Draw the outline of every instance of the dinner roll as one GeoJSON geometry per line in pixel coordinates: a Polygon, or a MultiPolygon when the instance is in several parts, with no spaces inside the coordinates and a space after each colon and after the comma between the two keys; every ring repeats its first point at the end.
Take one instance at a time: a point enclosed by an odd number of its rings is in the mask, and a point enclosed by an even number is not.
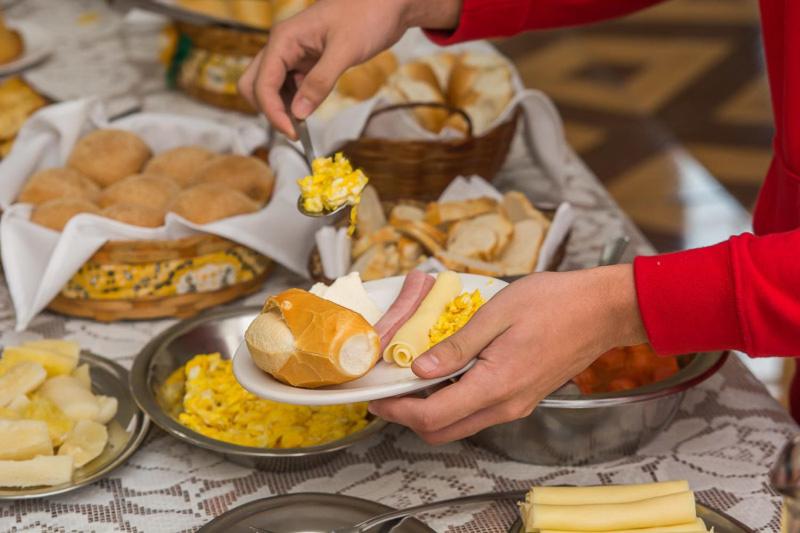
{"type": "Polygon", "coordinates": [[[229,217],[254,212],[259,209],[259,205],[250,198],[241,192],[217,183],[201,183],[180,192],[169,207],[169,211],[173,212],[197,224],[204,224],[229,217]]]}
{"type": "MultiPolygon", "coordinates": [[[[390,99],[401,102],[424,103],[445,103],[445,97],[432,68],[424,62],[413,62],[402,65],[390,79],[390,90],[386,91],[390,99]]],[[[442,129],[443,125],[449,114],[448,110],[440,108],[419,106],[415,108],[413,112],[421,126],[432,132],[437,133],[442,129]]]]}
{"type": "Polygon", "coordinates": [[[119,203],[107,207],[100,212],[101,216],[136,226],[145,227],[159,227],[164,225],[166,210],[157,208],[134,204],[126,203],[119,203]]]}
{"type": "Polygon", "coordinates": [[[40,171],[32,175],[23,188],[17,200],[20,202],[29,203],[37,205],[56,198],[72,198],[93,201],[99,192],[98,186],[90,179],[73,169],[67,168],[53,168],[40,171]]]}
{"type": "Polygon", "coordinates": [[[337,88],[341,95],[361,101],[371,98],[380,90],[390,75],[397,70],[397,58],[391,51],[387,50],[377,55],[371,59],[344,72],[340,77],[337,83],[337,88]]]}
{"type": "Polygon", "coordinates": [[[38,224],[60,232],[72,217],[81,213],[89,213],[98,214],[100,209],[93,203],[83,199],[69,198],[60,198],[47,201],[35,207],[31,216],[31,221],[38,224]]]}
{"type": "Polygon", "coordinates": [[[104,208],[114,204],[123,203],[146,206],[158,209],[164,209],[181,189],[171,178],[155,174],[137,174],[125,178],[113,184],[101,192],[98,199],[99,206],[104,208]]]}
{"type": "Polygon", "coordinates": [[[512,71],[506,60],[497,54],[489,53],[468,53],[459,57],[452,69],[447,90],[449,101],[455,106],[467,112],[473,124],[473,133],[478,135],[486,131],[505,109],[513,97],[512,71]]]}
{"type": "Polygon", "coordinates": [[[185,187],[191,183],[193,177],[201,167],[212,159],[219,155],[200,146],[184,146],[171,149],[154,156],[145,166],[143,173],[148,174],[159,174],[170,177],[181,187],[185,187]]]}
{"type": "Polygon", "coordinates": [[[262,206],[271,196],[275,180],[273,172],[267,164],[257,158],[240,155],[224,155],[211,160],[199,169],[194,179],[194,183],[214,183],[223,185],[241,192],[262,206]]]}
{"type": "Polygon", "coordinates": [[[103,188],[130,175],[138,173],[149,158],[151,154],[150,150],[143,140],[133,133],[121,130],[111,129],[100,129],[92,132],[78,140],[68,160],[68,166],[86,175],[103,188]]]}

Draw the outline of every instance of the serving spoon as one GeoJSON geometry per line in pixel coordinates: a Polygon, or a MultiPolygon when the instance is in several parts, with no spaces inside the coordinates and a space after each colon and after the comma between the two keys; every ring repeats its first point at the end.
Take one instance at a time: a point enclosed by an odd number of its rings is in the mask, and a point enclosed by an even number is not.
{"type": "MultiPolygon", "coordinates": [[[[297,134],[303,149],[303,155],[308,166],[309,170],[313,172],[313,162],[315,158],[315,154],[310,135],[307,126],[306,121],[295,117],[291,111],[291,104],[297,92],[297,87],[295,79],[295,73],[290,71],[287,75],[286,79],[280,90],[280,95],[288,116],[294,129],[297,134]]],[[[333,215],[345,208],[348,204],[344,204],[334,210],[325,210],[318,212],[309,211],[305,209],[302,194],[297,201],[297,208],[303,215],[311,217],[321,217],[333,215]]]]}

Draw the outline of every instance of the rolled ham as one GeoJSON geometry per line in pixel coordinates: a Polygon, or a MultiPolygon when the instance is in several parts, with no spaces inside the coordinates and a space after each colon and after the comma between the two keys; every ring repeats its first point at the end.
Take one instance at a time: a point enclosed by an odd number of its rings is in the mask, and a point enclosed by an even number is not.
{"type": "Polygon", "coordinates": [[[434,285],[435,279],[430,275],[418,270],[411,270],[407,275],[400,292],[398,296],[382,318],[375,324],[375,328],[381,339],[381,353],[398,330],[414,313],[434,285]]]}

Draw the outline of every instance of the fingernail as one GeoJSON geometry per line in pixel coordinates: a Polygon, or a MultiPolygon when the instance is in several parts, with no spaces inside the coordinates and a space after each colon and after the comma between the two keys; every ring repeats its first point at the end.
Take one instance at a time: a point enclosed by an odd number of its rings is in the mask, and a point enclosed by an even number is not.
{"type": "Polygon", "coordinates": [[[313,110],[313,106],[310,100],[304,97],[300,97],[293,106],[293,111],[296,117],[301,120],[306,118],[310,115],[313,110]]]}
{"type": "Polygon", "coordinates": [[[419,370],[424,373],[429,373],[435,371],[439,363],[438,358],[433,354],[429,354],[424,356],[420,357],[414,361],[413,365],[419,370]]]}

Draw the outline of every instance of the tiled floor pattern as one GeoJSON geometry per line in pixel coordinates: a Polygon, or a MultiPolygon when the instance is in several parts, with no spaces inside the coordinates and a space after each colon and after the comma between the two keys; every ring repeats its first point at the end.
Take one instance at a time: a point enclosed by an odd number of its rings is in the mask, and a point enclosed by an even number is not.
{"type": "MultiPolygon", "coordinates": [[[[531,33],[498,42],[498,46],[516,62],[527,85],[543,90],[554,99],[564,117],[568,139],[660,252],[711,244],[750,229],[750,213],[770,159],[772,119],[763,58],[756,0],[671,0],[627,18],[577,28],[531,33]]],[[[779,397],[788,374],[793,367],[776,358],[747,362],[779,397]]]]}

